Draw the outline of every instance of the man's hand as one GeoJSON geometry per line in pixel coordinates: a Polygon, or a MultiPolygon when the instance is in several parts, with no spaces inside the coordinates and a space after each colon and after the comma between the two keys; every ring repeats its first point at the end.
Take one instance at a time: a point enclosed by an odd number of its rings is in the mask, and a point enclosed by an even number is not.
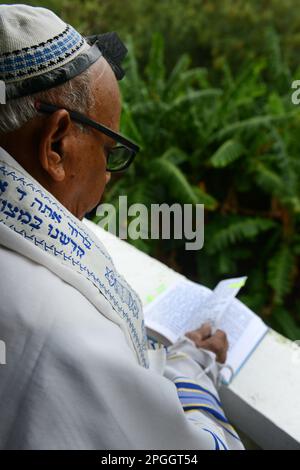
{"type": "Polygon", "coordinates": [[[221,363],[225,363],[227,354],[229,344],[228,343],[227,337],[225,332],[221,330],[217,330],[212,336],[212,331],[210,323],[205,323],[198,329],[184,334],[193,341],[198,348],[203,348],[211,351],[216,354],[216,360],[221,363]]]}

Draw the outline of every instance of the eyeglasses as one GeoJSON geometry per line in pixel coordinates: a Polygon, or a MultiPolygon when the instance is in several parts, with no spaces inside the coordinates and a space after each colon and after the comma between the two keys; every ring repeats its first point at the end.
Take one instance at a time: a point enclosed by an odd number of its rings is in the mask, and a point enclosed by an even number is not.
{"type": "Polygon", "coordinates": [[[117,172],[122,171],[129,167],[133,160],[139,150],[138,146],[120,134],[78,112],[70,110],[66,108],[57,106],[52,104],[44,103],[37,101],[34,103],[37,111],[50,114],[60,109],[66,109],[68,112],[72,120],[78,123],[89,126],[99,131],[108,136],[121,145],[118,145],[110,149],[107,154],[107,165],[106,170],[109,172],[117,172]]]}

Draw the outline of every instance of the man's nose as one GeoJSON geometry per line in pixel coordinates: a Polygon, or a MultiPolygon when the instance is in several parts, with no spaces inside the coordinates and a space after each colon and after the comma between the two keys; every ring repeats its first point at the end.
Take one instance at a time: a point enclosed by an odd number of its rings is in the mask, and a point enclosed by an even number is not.
{"type": "Polygon", "coordinates": [[[106,172],[106,177],[105,175],[106,183],[107,184],[108,184],[111,178],[111,173],[110,172],[106,172]]]}

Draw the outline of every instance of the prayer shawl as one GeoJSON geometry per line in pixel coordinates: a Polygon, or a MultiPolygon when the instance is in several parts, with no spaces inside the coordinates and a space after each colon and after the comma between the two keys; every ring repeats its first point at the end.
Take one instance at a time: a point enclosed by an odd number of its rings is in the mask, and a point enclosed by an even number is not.
{"type": "Polygon", "coordinates": [[[224,414],[215,386],[219,369],[213,353],[196,348],[193,342],[184,336],[170,348],[147,340],[140,299],[122,277],[117,273],[112,260],[99,239],[26,172],[13,158],[0,148],[0,263],[1,269],[0,296],[0,341],[6,348],[6,357],[0,366],[0,449],[243,449],[241,441],[224,414]],[[208,366],[210,374],[203,373],[208,366]]]}
{"type": "Polygon", "coordinates": [[[148,367],[146,340],[142,309],[140,300],[124,279],[120,277],[116,271],[111,258],[102,244],[63,206],[22,168],[2,151],[2,156],[0,162],[0,212],[1,234],[6,246],[22,254],[45,266],[67,282],[69,282],[91,301],[96,308],[121,327],[130,345],[135,351],[141,365],[148,367]]]}

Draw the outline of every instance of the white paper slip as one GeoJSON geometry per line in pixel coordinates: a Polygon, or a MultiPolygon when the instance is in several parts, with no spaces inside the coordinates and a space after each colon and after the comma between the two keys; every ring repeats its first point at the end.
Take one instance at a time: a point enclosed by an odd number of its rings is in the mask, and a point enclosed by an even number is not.
{"type": "Polygon", "coordinates": [[[213,333],[218,327],[220,322],[223,315],[228,308],[230,304],[235,297],[238,293],[241,288],[245,285],[247,278],[246,276],[242,277],[223,280],[219,282],[204,304],[202,311],[202,316],[206,322],[210,322],[213,328],[213,333]]]}

